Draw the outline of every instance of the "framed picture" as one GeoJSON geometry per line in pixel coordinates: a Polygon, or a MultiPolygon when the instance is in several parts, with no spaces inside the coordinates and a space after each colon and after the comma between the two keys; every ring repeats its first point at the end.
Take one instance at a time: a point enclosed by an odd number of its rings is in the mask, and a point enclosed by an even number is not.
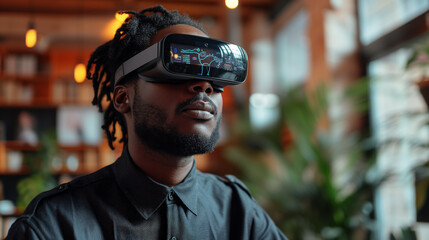
{"type": "Polygon", "coordinates": [[[60,107],[57,112],[57,133],[59,144],[64,145],[77,145],[81,144],[92,145],[98,145],[102,138],[102,131],[101,127],[102,123],[102,116],[95,107],[69,106],[60,107]]]}
{"type": "Polygon", "coordinates": [[[56,109],[51,107],[42,107],[38,108],[32,107],[7,107],[0,109],[0,121],[2,126],[0,126],[0,140],[11,141],[19,141],[33,145],[38,144],[39,138],[42,133],[48,131],[55,130],[56,122],[56,109]]]}

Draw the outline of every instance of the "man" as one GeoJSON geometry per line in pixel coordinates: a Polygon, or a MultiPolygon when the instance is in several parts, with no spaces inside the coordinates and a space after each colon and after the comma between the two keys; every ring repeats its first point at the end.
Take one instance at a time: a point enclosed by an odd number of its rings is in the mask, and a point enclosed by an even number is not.
{"type": "MultiPolygon", "coordinates": [[[[88,64],[89,78],[93,80],[95,96],[93,101],[104,113],[104,128],[111,146],[115,139],[116,123],[122,127],[124,147],[122,156],[114,163],[90,175],[81,177],[36,197],[24,213],[14,224],[10,230],[7,239],[232,239],[286,239],[269,217],[256,203],[241,182],[232,177],[225,179],[209,174],[202,173],[195,169],[194,155],[212,151],[219,137],[218,131],[222,113],[222,87],[231,84],[237,84],[245,79],[239,67],[246,67],[244,60],[245,55],[238,46],[229,45],[228,52],[219,53],[208,49],[209,44],[223,44],[219,41],[211,40],[199,25],[187,17],[157,6],[138,13],[128,12],[131,16],[118,31],[114,39],[99,47],[93,54],[88,64]],[[165,50],[169,66],[177,62],[201,61],[196,66],[197,72],[185,77],[179,72],[173,74],[161,68],[166,67],[158,64],[159,58],[151,59],[152,49],[171,41],[171,51],[165,50]],[[238,71],[216,69],[210,66],[221,66],[222,62],[227,60],[225,54],[234,54],[238,71]],[[230,74],[243,77],[243,78],[226,79],[230,74]],[[103,101],[108,101],[108,106],[103,109],[103,101]],[[211,77],[217,71],[221,73],[218,77],[211,77]],[[193,45],[208,41],[199,47],[193,45]],[[211,61],[207,65],[203,60],[211,61]]],[[[179,68],[186,72],[191,70],[179,68]]],[[[190,65],[176,65],[182,67],[190,65]]]]}

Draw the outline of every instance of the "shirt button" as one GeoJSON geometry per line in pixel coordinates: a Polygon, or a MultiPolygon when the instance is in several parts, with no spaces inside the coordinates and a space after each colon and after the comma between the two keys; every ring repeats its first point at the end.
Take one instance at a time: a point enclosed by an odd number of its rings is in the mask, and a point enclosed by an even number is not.
{"type": "MultiPolygon", "coordinates": [[[[168,200],[172,201],[174,199],[173,192],[170,192],[168,195],[168,200]]],[[[172,240],[174,238],[175,239],[177,238],[173,237],[172,240]]]]}
{"type": "Polygon", "coordinates": [[[56,188],[60,191],[61,191],[65,190],[65,186],[66,188],[65,184],[62,184],[60,185],[56,188]]]}

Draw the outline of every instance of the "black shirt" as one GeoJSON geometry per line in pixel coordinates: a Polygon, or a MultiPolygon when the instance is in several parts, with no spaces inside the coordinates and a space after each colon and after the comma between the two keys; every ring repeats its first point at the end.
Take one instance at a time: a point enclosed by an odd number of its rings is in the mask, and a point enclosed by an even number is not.
{"type": "Polygon", "coordinates": [[[183,182],[176,186],[170,187],[157,183],[141,171],[134,163],[125,149],[120,158],[114,163],[92,174],[77,178],[50,191],[41,194],[37,196],[12,226],[6,239],[77,239],[81,240],[88,239],[92,240],[99,239],[196,239],[200,240],[213,239],[286,239],[262,208],[256,203],[242,183],[232,176],[227,176],[227,180],[214,175],[200,172],[194,166],[183,182]]]}

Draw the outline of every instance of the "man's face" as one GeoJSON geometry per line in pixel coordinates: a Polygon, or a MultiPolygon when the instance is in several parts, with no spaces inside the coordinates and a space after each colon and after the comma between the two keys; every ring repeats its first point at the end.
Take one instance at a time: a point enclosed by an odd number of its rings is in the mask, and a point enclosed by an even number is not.
{"type": "MultiPolygon", "coordinates": [[[[209,82],[192,80],[176,84],[158,83],[148,82],[140,79],[136,81],[134,92],[134,99],[131,108],[135,132],[136,135],[140,141],[155,150],[178,156],[187,156],[204,153],[212,151],[219,137],[219,129],[222,113],[222,98],[221,93],[215,90],[209,82]]],[[[153,44],[169,33],[173,33],[192,34],[202,36],[206,36],[204,33],[193,27],[185,25],[176,25],[158,32],[152,39],[153,44]]]]}

